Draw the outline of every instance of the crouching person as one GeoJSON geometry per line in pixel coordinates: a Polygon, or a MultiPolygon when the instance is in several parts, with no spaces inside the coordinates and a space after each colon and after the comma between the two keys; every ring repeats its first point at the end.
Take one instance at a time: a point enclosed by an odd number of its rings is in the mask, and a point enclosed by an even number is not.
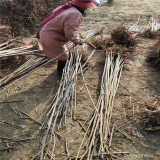
{"type": "Polygon", "coordinates": [[[77,31],[81,22],[82,22],[82,15],[87,8],[94,8],[94,5],[92,4],[92,0],[72,0],[70,2],[58,7],[54,10],[53,10],[51,14],[42,21],[40,28],[37,34],[38,41],[40,50],[43,50],[46,56],[52,59],[58,57],[56,56],[60,56],[56,59],[58,60],[57,71],[59,72],[63,72],[63,68],[65,67],[66,62],[69,57],[69,54],[68,49],[65,44],[69,41],[70,41],[77,45],[81,45],[85,42],[77,36],[77,31]]]}

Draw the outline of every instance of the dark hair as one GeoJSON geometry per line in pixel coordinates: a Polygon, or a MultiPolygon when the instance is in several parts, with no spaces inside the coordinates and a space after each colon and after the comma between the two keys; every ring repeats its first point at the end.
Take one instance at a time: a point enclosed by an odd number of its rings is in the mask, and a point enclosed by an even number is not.
{"type": "Polygon", "coordinates": [[[81,14],[85,14],[83,13],[85,12],[83,8],[77,6],[72,4],[73,6],[79,10],[81,14]]]}

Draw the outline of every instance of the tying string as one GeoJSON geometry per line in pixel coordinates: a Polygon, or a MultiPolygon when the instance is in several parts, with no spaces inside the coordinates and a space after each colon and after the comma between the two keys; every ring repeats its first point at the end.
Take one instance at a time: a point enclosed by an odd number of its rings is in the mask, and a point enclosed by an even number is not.
{"type": "Polygon", "coordinates": [[[8,43],[7,41],[5,44],[8,48],[12,49],[10,48],[12,48],[8,43]]]}

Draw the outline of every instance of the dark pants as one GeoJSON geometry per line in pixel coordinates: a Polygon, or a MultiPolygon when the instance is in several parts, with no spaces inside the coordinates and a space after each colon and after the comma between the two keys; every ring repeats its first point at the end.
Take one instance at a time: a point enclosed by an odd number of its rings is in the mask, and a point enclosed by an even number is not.
{"type": "Polygon", "coordinates": [[[66,63],[66,61],[58,61],[57,67],[57,71],[61,73],[62,73],[66,63]]]}

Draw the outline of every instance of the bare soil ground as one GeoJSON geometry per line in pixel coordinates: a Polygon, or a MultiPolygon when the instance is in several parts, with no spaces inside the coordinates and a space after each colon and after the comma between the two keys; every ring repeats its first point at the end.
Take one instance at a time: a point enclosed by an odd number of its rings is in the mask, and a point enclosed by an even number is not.
{"type": "MultiPolygon", "coordinates": [[[[125,154],[114,155],[108,159],[139,160],[146,160],[151,159],[156,160],[160,159],[160,131],[151,132],[149,131],[145,131],[144,115],[146,103],[154,104],[158,95],[160,97],[160,74],[159,70],[155,69],[152,64],[146,62],[147,56],[149,53],[149,48],[153,46],[156,40],[137,37],[138,44],[131,58],[126,60],[117,94],[115,100],[112,119],[112,126],[115,125],[112,144],[110,148],[110,152],[128,152],[125,154]]],[[[40,151],[42,141],[45,131],[41,130],[41,123],[47,107],[48,106],[47,101],[57,90],[60,78],[57,76],[56,67],[56,61],[32,73],[21,81],[20,81],[6,92],[0,95],[0,159],[5,160],[30,160],[40,151]],[[29,114],[31,118],[25,115],[29,114]]],[[[80,32],[92,31],[105,26],[105,34],[109,34],[114,29],[121,26],[127,26],[132,24],[138,20],[139,14],[143,21],[143,26],[148,23],[150,16],[155,15],[160,15],[159,7],[160,5],[160,0],[137,0],[133,1],[125,0],[115,0],[112,6],[108,6],[105,2],[102,7],[98,7],[91,13],[87,12],[87,16],[80,27],[80,32]]],[[[92,104],[85,90],[81,77],[79,77],[77,89],[77,109],[75,117],[75,120],[72,120],[70,111],[68,112],[66,129],[61,129],[57,132],[62,136],[57,139],[55,154],[55,160],[62,160],[66,158],[65,145],[65,141],[67,141],[68,149],[70,154],[75,157],[84,133],[81,129],[81,125],[91,113],[93,111],[92,104]]],[[[89,63],[89,67],[84,76],[95,104],[99,95],[102,74],[104,65],[105,56],[98,50],[89,63]]],[[[9,72],[5,69],[1,72],[6,75],[9,72]]],[[[30,39],[26,39],[26,43],[30,41],[30,39]]]]}

